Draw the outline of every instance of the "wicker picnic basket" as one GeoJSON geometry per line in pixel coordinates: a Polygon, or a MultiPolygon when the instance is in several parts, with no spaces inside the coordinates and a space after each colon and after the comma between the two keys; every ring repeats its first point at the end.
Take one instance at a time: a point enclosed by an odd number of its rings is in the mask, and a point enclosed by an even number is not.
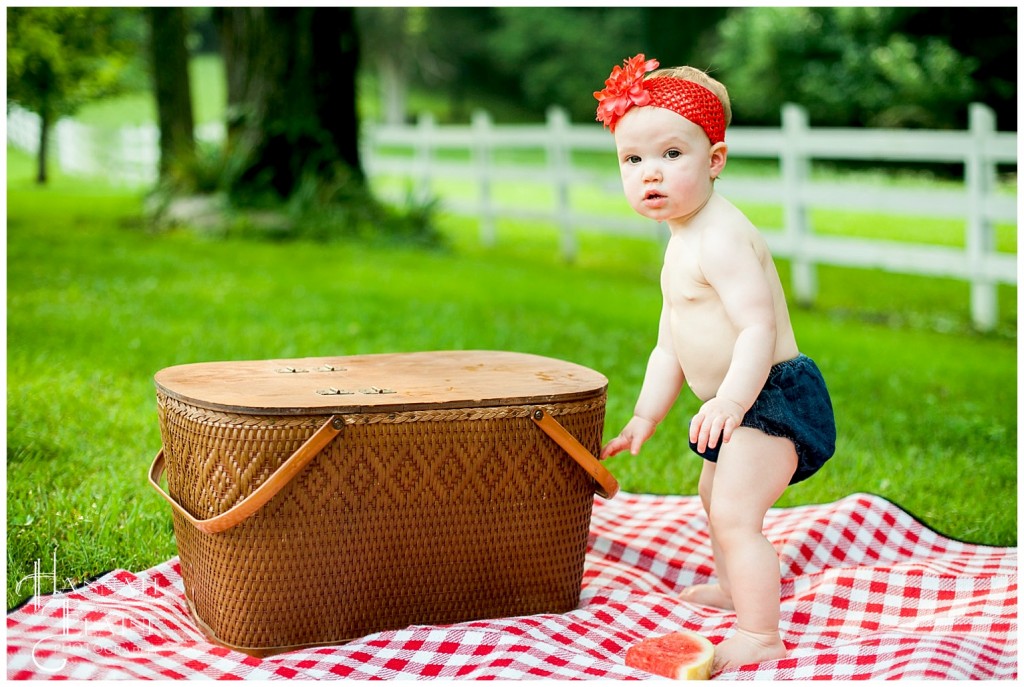
{"type": "Polygon", "coordinates": [[[565,612],[578,605],[594,492],[610,498],[619,485],[595,457],[603,430],[607,381],[601,374],[576,364],[528,354],[492,351],[444,351],[266,361],[199,363],[168,367],[155,375],[163,447],[150,467],[150,483],[170,502],[186,597],[196,622],[214,642],[258,657],[301,647],[341,643],[379,631],[419,624],[447,624],[474,619],[565,612]]]}

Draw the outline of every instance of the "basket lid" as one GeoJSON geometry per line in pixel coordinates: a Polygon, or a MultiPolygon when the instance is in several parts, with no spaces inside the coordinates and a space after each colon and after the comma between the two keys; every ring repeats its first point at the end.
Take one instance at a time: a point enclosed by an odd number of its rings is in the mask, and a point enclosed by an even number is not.
{"type": "Polygon", "coordinates": [[[604,393],[608,380],[604,375],[578,364],[531,354],[497,351],[464,351],[460,350],[253,361],[191,363],[164,368],[154,376],[158,391],[174,399],[207,409],[241,413],[295,415],[349,413],[499,406],[571,401],[590,398],[604,393]]]}

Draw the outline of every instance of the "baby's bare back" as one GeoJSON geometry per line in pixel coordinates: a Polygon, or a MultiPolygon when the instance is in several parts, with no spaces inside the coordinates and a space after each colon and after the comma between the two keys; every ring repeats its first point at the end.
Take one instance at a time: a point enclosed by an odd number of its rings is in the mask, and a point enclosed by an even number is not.
{"type": "Polygon", "coordinates": [[[765,240],[744,215],[726,200],[716,194],[691,226],[673,234],[666,251],[662,279],[663,296],[668,307],[672,339],[677,357],[690,387],[700,399],[707,400],[715,396],[731,364],[739,330],[735,320],[749,321],[757,317],[756,307],[768,311],[759,313],[774,324],[773,364],[793,358],[798,352],[780,279],[765,240]],[[709,249],[704,244],[710,231],[715,231],[715,251],[727,248],[730,265],[716,267],[714,272],[719,280],[717,290],[708,279],[702,260],[709,260],[709,249]],[[724,301],[719,289],[725,294],[731,289],[731,295],[724,301]],[[766,291],[770,296],[770,302],[762,298],[766,291]]]}

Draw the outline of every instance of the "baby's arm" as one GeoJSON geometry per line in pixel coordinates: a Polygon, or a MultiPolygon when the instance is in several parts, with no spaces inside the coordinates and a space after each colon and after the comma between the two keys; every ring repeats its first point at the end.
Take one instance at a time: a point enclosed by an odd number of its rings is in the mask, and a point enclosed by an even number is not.
{"type": "Polygon", "coordinates": [[[704,404],[691,421],[690,438],[702,453],[707,446],[716,447],[720,435],[727,441],[763,388],[773,361],[776,337],[775,311],[770,285],[753,246],[747,238],[726,230],[707,233],[702,241],[701,269],[709,283],[719,296],[727,315],[736,328],[737,335],[729,368],[715,396],[704,404]]]}
{"type": "Polygon", "coordinates": [[[602,458],[614,455],[628,448],[632,455],[637,455],[642,444],[652,436],[658,423],[666,416],[679,394],[684,381],[684,375],[675,353],[670,329],[667,303],[663,308],[659,323],[658,341],[649,358],[642,387],[634,411],[634,415],[619,435],[608,443],[602,452],[602,458]]]}

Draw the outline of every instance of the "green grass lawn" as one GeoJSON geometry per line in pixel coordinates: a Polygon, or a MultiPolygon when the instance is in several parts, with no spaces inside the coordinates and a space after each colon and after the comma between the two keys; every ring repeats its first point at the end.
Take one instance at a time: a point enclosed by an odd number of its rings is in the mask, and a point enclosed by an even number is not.
{"type": "MultiPolygon", "coordinates": [[[[656,329],[660,248],[656,241],[583,235],[577,263],[561,262],[555,228],[526,223],[502,222],[495,247],[481,247],[474,222],[449,215],[439,218],[450,247],[433,252],[356,244],[209,239],[186,231],[150,234],[140,221],[141,195],[56,175],[48,188],[34,186],[29,158],[8,149],[7,318],[7,534],[8,608],[29,596],[32,585],[16,586],[39,558],[46,567],[56,551],[60,578],[78,581],[113,568],[144,569],[175,555],[169,507],[147,486],[145,474],[160,444],[152,375],[162,367],[189,362],[448,349],[493,349],[529,352],[573,361],[603,372],[610,380],[605,438],[615,435],[630,415],[656,329]]],[[[999,333],[988,336],[970,332],[966,283],[858,270],[821,268],[821,296],[814,310],[792,309],[800,348],[817,359],[832,388],[839,427],[838,454],[820,474],[786,492],[779,506],[831,501],[854,492],[872,492],[891,499],[939,531],[964,540],[1004,546],[1017,543],[1016,289],[1003,288],[999,333]]],[[[700,463],[686,448],[686,424],[697,403],[686,393],[639,457],[616,456],[608,464],[627,492],[694,494],[700,463]]]]}

